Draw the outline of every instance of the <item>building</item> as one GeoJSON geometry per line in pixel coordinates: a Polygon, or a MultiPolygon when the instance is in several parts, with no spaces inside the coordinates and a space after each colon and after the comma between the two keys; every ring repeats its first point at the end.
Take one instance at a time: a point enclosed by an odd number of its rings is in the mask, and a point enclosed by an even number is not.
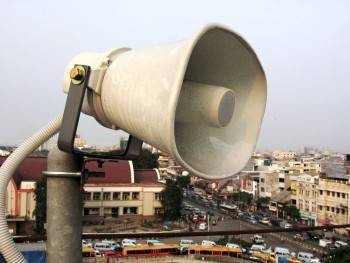
{"type": "Polygon", "coordinates": [[[317,220],[319,225],[334,224],[348,224],[349,220],[349,200],[350,185],[349,176],[345,175],[329,175],[322,173],[319,178],[317,189],[318,190],[317,209],[317,220]]]}
{"type": "Polygon", "coordinates": [[[85,167],[90,173],[103,173],[104,177],[88,177],[84,185],[84,203],[83,216],[98,216],[106,218],[113,218],[134,215],[141,219],[147,218],[151,218],[162,212],[162,206],[160,200],[160,193],[164,188],[164,184],[159,183],[160,176],[157,169],[143,170],[134,170],[131,161],[123,161],[109,160],[104,162],[103,166],[100,169],[96,161],[88,162],[85,167]]]}
{"type": "Polygon", "coordinates": [[[318,182],[318,176],[314,176],[307,174],[300,174],[296,179],[296,206],[299,210],[301,218],[307,225],[316,226],[317,224],[317,204],[318,188],[317,190],[318,182]]]}
{"type": "Polygon", "coordinates": [[[296,152],[292,151],[283,152],[281,151],[273,151],[272,153],[272,157],[278,160],[287,159],[292,159],[296,158],[296,152]]]}
{"type": "MultiPolygon", "coordinates": [[[[157,169],[133,170],[132,162],[126,161],[119,161],[113,160],[105,161],[102,166],[98,164],[96,160],[91,160],[85,164],[85,168],[90,172],[91,176],[87,178],[84,184],[84,205],[82,213],[87,219],[91,216],[104,219],[115,218],[132,217],[136,221],[153,218],[162,212],[162,208],[160,200],[160,192],[164,189],[165,185],[158,182],[160,175],[157,169]],[[97,178],[92,175],[99,175],[97,178]]],[[[10,230],[14,234],[28,234],[32,233],[34,229],[35,219],[33,212],[36,204],[34,196],[35,182],[42,177],[42,172],[47,169],[47,157],[32,157],[25,159],[20,165],[11,179],[8,185],[5,200],[6,215],[10,230]]],[[[0,166],[6,159],[6,157],[0,157],[0,166]]]]}

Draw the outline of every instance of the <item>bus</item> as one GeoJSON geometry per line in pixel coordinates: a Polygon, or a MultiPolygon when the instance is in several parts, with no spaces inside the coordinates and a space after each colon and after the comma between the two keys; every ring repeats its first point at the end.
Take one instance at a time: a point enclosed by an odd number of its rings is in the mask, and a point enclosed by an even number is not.
{"type": "Polygon", "coordinates": [[[242,258],[243,257],[243,253],[241,248],[233,248],[222,246],[210,246],[194,245],[190,245],[188,249],[188,254],[191,255],[197,255],[216,256],[221,256],[238,257],[242,258]]]}
{"type": "Polygon", "coordinates": [[[179,245],[175,244],[164,244],[153,246],[145,244],[146,245],[140,245],[129,247],[125,247],[122,252],[122,256],[126,257],[133,256],[159,256],[176,255],[180,254],[180,249],[179,245]]]}

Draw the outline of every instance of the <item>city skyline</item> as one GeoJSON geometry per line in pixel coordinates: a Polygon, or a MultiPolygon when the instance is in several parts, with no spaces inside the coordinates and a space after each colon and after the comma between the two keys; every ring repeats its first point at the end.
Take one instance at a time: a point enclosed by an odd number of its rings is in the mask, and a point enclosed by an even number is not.
{"type": "MultiPolygon", "coordinates": [[[[202,25],[212,22],[223,24],[241,34],[253,47],[261,61],[268,79],[268,98],[266,111],[257,149],[275,149],[284,150],[301,148],[309,145],[317,148],[345,152],[350,150],[348,135],[350,124],[347,117],[350,107],[347,101],[350,96],[347,86],[349,82],[350,54],[346,52],[350,42],[348,31],[350,20],[347,12],[350,6],[345,0],[334,3],[322,1],[313,1],[306,3],[299,1],[281,3],[274,1],[268,1],[252,3],[225,1],[219,3],[196,1],[189,2],[179,1],[174,4],[152,1],[146,3],[113,1],[105,2],[106,7],[104,12],[95,13],[97,3],[84,6],[84,12],[75,12],[81,8],[80,2],[41,3],[39,8],[34,4],[4,1],[0,4],[1,10],[9,10],[0,17],[0,31],[2,35],[0,46],[2,81],[2,101],[0,109],[5,114],[2,120],[0,143],[8,145],[19,144],[36,130],[63,111],[65,99],[62,89],[63,70],[70,59],[80,52],[89,51],[103,52],[111,48],[128,46],[136,48],[145,47],[181,40],[188,37],[202,25]],[[148,17],[151,12],[153,18],[148,17]]],[[[109,145],[115,141],[116,133],[108,130],[97,131],[99,125],[93,120],[82,122],[82,135],[94,144],[109,145]]]]}

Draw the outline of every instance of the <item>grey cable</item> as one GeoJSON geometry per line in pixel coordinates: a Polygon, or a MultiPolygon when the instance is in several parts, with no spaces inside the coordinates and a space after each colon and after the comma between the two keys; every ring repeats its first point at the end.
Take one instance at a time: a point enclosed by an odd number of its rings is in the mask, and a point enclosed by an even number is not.
{"type": "Polygon", "coordinates": [[[8,184],[12,176],[21,162],[30,154],[59,131],[61,125],[62,119],[62,115],[59,115],[58,117],[42,128],[33,135],[24,141],[6,160],[0,168],[0,251],[8,263],[19,263],[26,262],[23,256],[16,246],[9,231],[9,229],[6,221],[5,210],[5,196],[7,189],[8,184]]]}

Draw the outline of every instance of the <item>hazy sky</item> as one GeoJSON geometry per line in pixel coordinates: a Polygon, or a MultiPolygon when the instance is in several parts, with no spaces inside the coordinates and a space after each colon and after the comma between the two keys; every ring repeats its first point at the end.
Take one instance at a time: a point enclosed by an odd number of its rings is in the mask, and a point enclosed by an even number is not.
{"type": "MultiPolygon", "coordinates": [[[[350,1],[221,1],[182,1],[178,0],[174,1],[55,1],[20,1],[0,0],[0,58],[1,100],[0,107],[1,115],[0,144],[18,144],[25,138],[60,113],[64,109],[65,97],[62,91],[63,70],[67,62],[76,54],[83,51],[96,51],[101,52],[117,47],[146,47],[179,40],[186,38],[203,25],[212,22],[220,23],[240,33],[254,48],[265,70],[268,81],[268,97],[267,108],[258,145],[259,149],[299,149],[306,145],[322,148],[329,148],[339,151],[350,151],[350,1]]],[[[83,123],[83,135],[97,143],[105,145],[115,143],[115,134],[108,131],[104,132],[95,131],[98,125],[93,121],[83,123]]]]}

